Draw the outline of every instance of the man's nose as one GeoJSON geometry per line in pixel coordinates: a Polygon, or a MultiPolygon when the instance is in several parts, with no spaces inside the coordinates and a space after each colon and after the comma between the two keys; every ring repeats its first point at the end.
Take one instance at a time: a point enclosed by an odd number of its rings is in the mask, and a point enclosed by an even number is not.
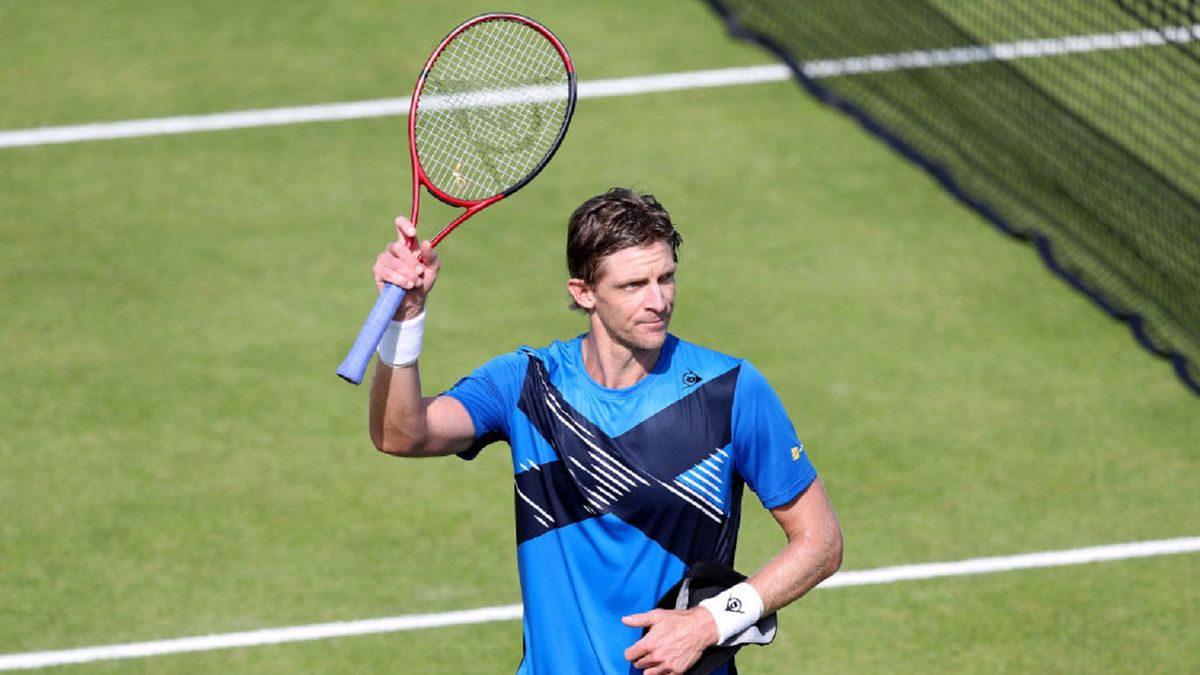
{"type": "Polygon", "coordinates": [[[647,296],[645,304],[647,308],[653,311],[661,311],[665,309],[667,305],[666,292],[662,285],[656,283],[652,283],[647,286],[647,296]]]}

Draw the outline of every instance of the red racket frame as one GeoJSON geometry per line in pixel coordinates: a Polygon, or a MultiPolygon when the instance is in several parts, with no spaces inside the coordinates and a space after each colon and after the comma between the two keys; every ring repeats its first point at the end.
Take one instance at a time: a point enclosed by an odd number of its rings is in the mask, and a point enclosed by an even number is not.
{"type": "MultiPolygon", "coordinates": [[[[509,13],[493,13],[478,16],[463,23],[444,38],[428,59],[418,79],[410,102],[409,121],[409,139],[413,176],[413,196],[410,220],[415,225],[418,220],[422,187],[445,204],[466,209],[431,240],[433,247],[441,242],[447,235],[473,215],[519,190],[541,171],[554,155],[563,140],[573,114],[576,97],[576,80],[573,65],[563,45],[549,30],[527,17],[509,13]],[[516,184],[501,193],[479,200],[466,200],[455,198],[437,188],[429,179],[420,163],[416,135],[419,101],[428,75],[448,45],[465,31],[481,23],[498,20],[516,21],[534,29],[553,44],[563,61],[568,75],[568,105],[563,125],[549,150],[538,165],[516,184]]],[[[361,383],[367,366],[386,328],[405,296],[405,290],[391,284],[385,284],[352,347],[337,371],[338,376],[354,384],[361,383]]],[[[408,238],[406,242],[414,251],[417,247],[417,238],[408,238]]]]}
{"type": "MultiPolygon", "coordinates": [[[[575,103],[576,83],[573,64],[566,50],[557,37],[542,25],[525,16],[509,13],[491,13],[472,18],[456,28],[442,40],[424,65],[411,97],[408,125],[409,141],[413,175],[413,197],[410,221],[416,226],[419,216],[420,192],[422,186],[431,194],[446,204],[467,209],[444,228],[430,241],[435,248],[446,236],[473,215],[519,190],[541,171],[554,155],[567,131],[575,103]],[[438,189],[428,178],[419,161],[416,137],[417,107],[427,77],[437,60],[451,42],[468,29],[481,23],[496,20],[507,20],[524,24],[538,32],[554,45],[566,67],[570,91],[566,120],[551,150],[537,167],[518,183],[505,191],[481,200],[465,200],[456,198],[438,189]]],[[[409,241],[410,247],[415,247],[416,241],[409,241]]]]}

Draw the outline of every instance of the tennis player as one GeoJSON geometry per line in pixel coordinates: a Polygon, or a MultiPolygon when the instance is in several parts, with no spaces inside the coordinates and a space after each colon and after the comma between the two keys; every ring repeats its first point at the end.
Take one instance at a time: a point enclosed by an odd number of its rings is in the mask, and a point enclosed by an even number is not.
{"type": "MultiPolygon", "coordinates": [[[[401,242],[392,243],[379,256],[373,270],[377,284],[392,283],[409,290],[379,349],[370,395],[370,435],[381,452],[405,457],[455,455],[470,460],[495,440],[511,446],[514,474],[518,564],[524,605],[524,655],[518,674],[685,673],[709,646],[738,644],[765,617],[799,598],[840,567],[843,536],[827,495],[777,395],[750,362],[688,343],[668,332],[675,301],[677,254],[681,239],[665,209],[651,196],[616,188],[584,202],[569,219],[567,247],[571,303],[588,318],[585,334],[538,349],[524,348],[491,359],[440,396],[423,397],[417,368],[427,301],[442,265],[428,241],[419,246],[420,258],[401,242]],[[745,484],[782,527],[786,542],[781,551],[747,580],[690,609],[654,609],[657,601],[695,562],[714,561],[732,566],[745,484]]],[[[396,219],[401,238],[417,235],[408,219],[396,219]]],[[[735,673],[731,661],[715,672],[735,673]]]]}

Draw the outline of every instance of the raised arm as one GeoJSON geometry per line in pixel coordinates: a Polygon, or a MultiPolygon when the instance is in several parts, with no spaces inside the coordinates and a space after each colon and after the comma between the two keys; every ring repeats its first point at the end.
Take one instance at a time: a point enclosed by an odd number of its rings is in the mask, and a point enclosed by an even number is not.
{"type": "MultiPolygon", "coordinates": [[[[422,397],[418,363],[410,340],[401,339],[401,343],[409,343],[404,352],[393,357],[399,362],[391,366],[378,357],[371,385],[369,428],[372,441],[379,450],[388,454],[410,457],[448,455],[466,450],[475,437],[471,419],[463,405],[451,397],[422,397]]],[[[399,216],[396,221],[399,240],[388,245],[378,257],[373,272],[377,287],[389,282],[408,291],[393,320],[400,322],[400,335],[421,330],[426,300],[436,281],[441,263],[429,241],[422,242],[415,253],[407,243],[416,237],[416,229],[408,219],[399,216]]],[[[419,340],[415,351],[419,353],[419,340]]]]}

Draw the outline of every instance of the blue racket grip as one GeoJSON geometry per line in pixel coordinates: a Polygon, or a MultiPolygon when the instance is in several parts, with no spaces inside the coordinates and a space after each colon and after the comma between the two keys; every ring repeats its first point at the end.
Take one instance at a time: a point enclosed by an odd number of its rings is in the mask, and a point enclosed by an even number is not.
{"type": "Polygon", "coordinates": [[[379,343],[382,336],[400,305],[406,293],[405,289],[386,282],[347,356],[337,370],[337,374],[348,382],[357,385],[361,383],[367,366],[379,343]]]}

